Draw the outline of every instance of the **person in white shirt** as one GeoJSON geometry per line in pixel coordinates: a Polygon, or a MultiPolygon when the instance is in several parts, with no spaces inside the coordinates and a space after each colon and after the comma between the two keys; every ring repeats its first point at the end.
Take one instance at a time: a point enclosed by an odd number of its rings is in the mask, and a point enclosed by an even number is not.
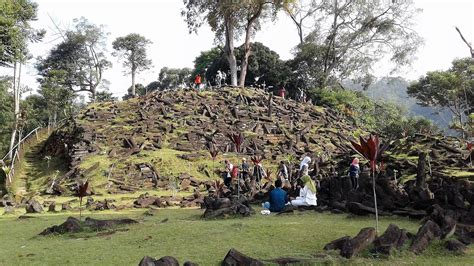
{"type": "Polygon", "coordinates": [[[291,201],[291,205],[296,206],[317,206],[316,187],[314,181],[308,175],[304,175],[301,179],[304,185],[304,187],[300,189],[300,196],[295,199],[291,201]]]}
{"type": "Polygon", "coordinates": [[[307,175],[308,175],[309,167],[309,163],[311,162],[311,158],[309,156],[305,156],[301,162],[300,164],[299,175],[301,177],[307,175]]]}

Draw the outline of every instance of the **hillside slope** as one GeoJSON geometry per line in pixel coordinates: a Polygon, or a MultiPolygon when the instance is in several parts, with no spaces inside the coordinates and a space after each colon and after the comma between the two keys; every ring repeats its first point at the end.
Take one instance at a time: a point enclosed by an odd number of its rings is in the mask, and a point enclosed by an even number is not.
{"type": "Polygon", "coordinates": [[[305,152],[322,158],[321,175],[329,174],[335,165],[331,158],[351,151],[348,139],[361,132],[353,128],[352,122],[329,109],[274,97],[269,105],[269,94],[258,90],[227,88],[219,90],[198,92],[194,90],[187,90],[160,92],[122,102],[94,104],[87,107],[78,117],[75,125],[58,132],[50,141],[49,151],[62,147],[57,140],[68,143],[68,154],[71,170],[64,178],[71,180],[74,175],[90,178],[97,190],[105,189],[110,192],[131,191],[152,187],[154,175],[158,176],[158,186],[166,186],[159,181],[169,181],[184,175],[190,175],[198,179],[215,178],[213,172],[214,166],[207,149],[212,145],[220,151],[216,164],[226,158],[231,159],[235,165],[242,158],[257,155],[264,156],[263,165],[275,171],[278,160],[289,160],[297,163],[305,152]],[[244,140],[241,153],[235,153],[235,146],[227,135],[242,133],[244,140]]]}

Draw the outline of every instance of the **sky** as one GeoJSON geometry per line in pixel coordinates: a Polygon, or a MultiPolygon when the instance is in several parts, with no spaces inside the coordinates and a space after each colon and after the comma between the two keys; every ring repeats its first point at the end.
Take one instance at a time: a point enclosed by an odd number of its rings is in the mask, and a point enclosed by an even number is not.
{"type": "MultiPolygon", "coordinates": [[[[153,68],[138,74],[137,82],[146,85],[151,82],[157,80],[159,71],[162,67],[180,68],[185,67],[193,68],[193,60],[203,51],[208,50],[214,46],[214,35],[208,26],[204,25],[197,34],[189,34],[186,24],[180,14],[183,4],[182,0],[40,0],[36,0],[39,6],[38,20],[33,23],[34,28],[44,28],[48,32],[43,42],[30,44],[30,50],[34,57],[47,55],[48,51],[62,40],[58,38],[54,22],[62,29],[71,28],[73,18],[84,17],[94,24],[104,24],[109,34],[107,52],[112,53],[111,43],[118,37],[133,33],[141,34],[153,42],[148,49],[149,56],[153,62],[153,68]]],[[[409,80],[416,79],[428,71],[448,69],[453,59],[471,55],[467,47],[461,40],[454,27],[458,26],[470,43],[474,38],[474,0],[457,0],[432,1],[415,1],[415,6],[424,10],[417,17],[415,29],[424,40],[424,44],[420,49],[411,67],[403,69],[397,74],[409,80]]],[[[290,19],[280,12],[277,21],[264,24],[261,31],[257,32],[254,41],[258,41],[275,51],[285,60],[292,58],[292,50],[299,42],[295,27],[290,19]]],[[[104,76],[110,83],[110,89],[116,98],[124,95],[131,83],[131,77],[125,74],[120,61],[110,55],[113,67],[105,72],[104,76]]],[[[22,75],[22,83],[34,89],[38,87],[34,65],[34,59],[30,61],[22,75]]],[[[380,77],[389,75],[389,62],[380,62],[376,67],[375,75],[380,77]]],[[[236,46],[241,45],[242,41],[237,41],[236,46]]],[[[2,69],[2,73],[8,70],[2,69]]]]}

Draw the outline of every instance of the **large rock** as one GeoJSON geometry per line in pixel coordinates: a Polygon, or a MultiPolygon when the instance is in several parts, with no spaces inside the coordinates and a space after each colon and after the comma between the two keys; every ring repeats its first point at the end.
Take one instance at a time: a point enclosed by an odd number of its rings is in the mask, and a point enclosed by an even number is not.
{"type": "Polygon", "coordinates": [[[46,236],[45,235],[55,234],[76,233],[81,231],[82,227],[79,220],[73,217],[68,217],[66,221],[63,224],[59,225],[55,225],[46,229],[38,235],[46,236]]]}
{"type": "Polygon", "coordinates": [[[441,234],[441,230],[439,226],[434,222],[430,220],[428,220],[419,230],[414,240],[409,249],[411,251],[418,255],[422,253],[434,239],[440,238],[441,234]]]}
{"type": "Polygon", "coordinates": [[[36,200],[34,199],[30,199],[25,207],[26,209],[26,213],[39,213],[43,212],[43,208],[41,204],[36,200]]]}
{"type": "Polygon", "coordinates": [[[260,261],[258,260],[245,255],[241,253],[233,248],[229,250],[222,263],[223,266],[238,266],[242,265],[249,266],[254,266],[265,265],[260,261]]]}
{"type": "Polygon", "coordinates": [[[143,259],[139,262],[139,266],[179,266],[179,262],[174,257],[168,256],[163,257],[159,259],[158,260],[148,256],[146,256],[142,258],[143,259]]]}
{"type": "Polygon", "coordinates": [[[452,239],[454,240],[449,240],[445,242],[445,248],[449,250],[450,251],[461,253],[463,253],[465,252],[467,248],[465,244],[464,244],[458,240],[452,239]]]}
{"type": "Polygon", "coordinates": [[[323,249],[326,250],[341,250],[344,244],[352,238],[349,236],[345,236],[340,238],[339,238],[330,242],[331,243],[326,244],[323,249]]]}
{"type": "Polygon", "coordinates": [[[390,224],[384,233],[384,234],[374,240],[374,247],[372,251],[378,253],[389,255],[394,248],[400,249],[408,238],[405,230],[401,229],[396,225],[390,224]]]}
{"type": "Polygon", "coordinates": [[[357,254],[371,244],[374,240],[376,236],[376,233],[375,228],[371,227],[367,227],[369,228],[364,228],[359,232],[357,236],[356,236],[350,240],[345,242],[344,243],[341,250],[341,256],[348,258],[350,258],[357,254]]]}

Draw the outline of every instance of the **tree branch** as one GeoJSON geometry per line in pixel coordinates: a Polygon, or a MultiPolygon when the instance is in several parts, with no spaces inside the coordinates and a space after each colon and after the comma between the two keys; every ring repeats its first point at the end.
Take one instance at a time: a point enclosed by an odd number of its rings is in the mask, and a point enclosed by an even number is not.
{"type": "Polygon", "coordinates": [[[455,27],[456,30],[459,34],[464,43],[469,47],[471,55],[471,58],[474,58],[474,51],[470,43],[465,39],[460,30],[458,27],[455,27]]]}

